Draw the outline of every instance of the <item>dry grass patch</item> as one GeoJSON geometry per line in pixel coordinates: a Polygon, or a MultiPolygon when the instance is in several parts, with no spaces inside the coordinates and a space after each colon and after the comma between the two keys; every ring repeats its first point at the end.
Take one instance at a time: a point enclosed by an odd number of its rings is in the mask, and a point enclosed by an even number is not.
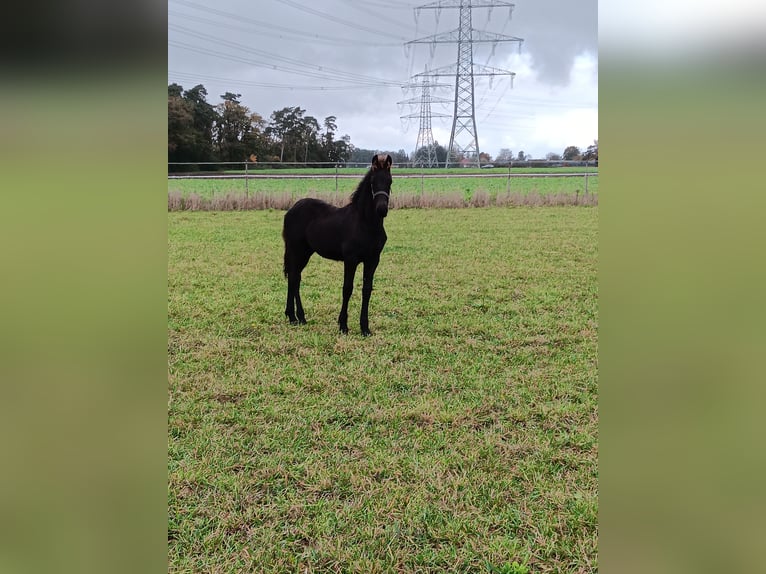
{"type": "MultiPolygon", "coordinates": [[[[459,193],[391,194],[391,209],[426,208],[510,207],[535,206],[598,206],[598,194],[564,193],[547,194],[537,193],[500,193],[493,195],[483,191],[478,191],[469,195],[459,193]]],[[[289,193],[247,195],[243,193],[229,193],[206,197],[193,193],[186,195],[179,191],[170,191],[168,195],[168,211],[239,211],[275,209],[287,210],[297,199],[289,193]]],[[[346,205],[350,201],[346,195],[335,193],[331,194],[307,194],[306,197],[316,197],[339,207],[346,205]]]]}

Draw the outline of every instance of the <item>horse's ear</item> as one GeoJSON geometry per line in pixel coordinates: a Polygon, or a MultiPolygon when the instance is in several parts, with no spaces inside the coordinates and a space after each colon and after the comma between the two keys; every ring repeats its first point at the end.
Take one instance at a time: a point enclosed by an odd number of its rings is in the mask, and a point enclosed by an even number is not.
{"type": "Polygon", "coordinates": [[[392,164],[392,157],[389,155],[386,156],[385,161],[383,158],[383,154],[377,154],[372,157],[372,170],[375,170],[379,168],[390,168],[392,164]]]}

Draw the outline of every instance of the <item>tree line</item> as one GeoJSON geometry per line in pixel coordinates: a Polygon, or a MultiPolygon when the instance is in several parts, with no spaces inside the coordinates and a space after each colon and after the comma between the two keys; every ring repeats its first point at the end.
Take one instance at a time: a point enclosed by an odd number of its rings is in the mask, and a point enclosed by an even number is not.
{"type": "MultiPolygon", "coordinates": [[[[343,163],[349,161],[357,151],[352,144],[348,135],[337,137],[337,116],[328,116],[321,122],[299,106],[273,111],[268,120],[241,103],[241,94],[227,92],[219,97],[223,100],[214,106],[207,101],[208,92],[202,83],[186,90],[179,84],[173,83],[168,85],[168,162],[241,162],[248,161],[271,162],[326,162],[343,163]]],[[[363,161],[367,162],[375,151],[370,151],[363,161]]]]}
{"type": "MultiPolygon", "coordinates": [[[[431,155],[426,147],[416,150],[410,157],[405,150],[369,150],[353,146],[348,135],[337,137],[337,116],[328,116],[321,122],[299,106],[287,107],[274,111],[267,120],[241,103],[241,94],[227,92],[220,96],[222,101],[214,106],[207,101],[208,93],[204,85],[200,84],[186,90],[179,83],[168,84],[168,163],[236,162],[255,161],[262,163],[293,162],[308,164],[366,164],[376,152],[390,153],[395,164],[419,163],[425,157],[435,157],[438,164],[443,166],[447,158],[447,149],[435,142],[431,155]]],[[[545,158],[550,161],[562,160],[598,160],[598,140],[583,153],[575,146],[568,146],[561,155],[550,152],[545,158]]],[[[500,164],[516,161],[527,161],[533,158],[521,150],[515,155],[504,147],[494,161],[500,164]]],[[[454,149],[450,161],[458,164],[465,158],[454,149]]],[[[490,154],[481,153],[479,160],[482,165],[492,162],[490,154]]],[[[189,166],[169,166],[176,171],[188,171],[189,166]]]]}
{"type": "MultiPolygon", "coordinates": [[[[545,159],[548,163],[562,160],[571,161],[581,161],[598,162],[598,140],[594,140],[594,143],[583,152],[576,146],[567,146],[562,154],[552,153],[546,154],[545,159]]],[[[502,148],[494,159],[488,154],[482,151],[479,155],[479,164],[485,165],[493,162],[498,165],[507,165],[512,162],[529,162],[533,160],[532,156],[524,151],[518,151],[515,155],[509,148],[502,148]]],[[[443,166],[447,158],[447,148],[435,142],[429,153],[429,147],[421,147],[413,153],[410,159],[414,164],[425,163],[429,155],[436,158],[437,165],[443,166]]],[[[458,165],[467,159],[460,151],[453,150],[449,162],[458,165]]],[[[468,165],[473,165],[473,162],[468,162],[468,165]]]]}
{"type": "MultiPolygon", "coordinates": [[[[545,160],[552,161],[598,161],[598,140],[594,140],[594,143],[583,152],[576,146],[568,146],[564,149],[562,154],[552,152],[545,155],[545,160]]],[[[506,148],[502,148],[495,159],[495,163],[507,163],[513,161],[529,161],[533,158],[521,151],[514,157],[513,152],[506,148]]]]}
{"type": "Polygon", "coordinates": [[[549,153],[546,155],[546,159],[552,161],[562,160],[571,161],[598,161],[598,140],[594,140],[594,143],[587,148],[585,152],[581,152],[577,146],[568,146],[561,155],[554,153],[549,153]]]}

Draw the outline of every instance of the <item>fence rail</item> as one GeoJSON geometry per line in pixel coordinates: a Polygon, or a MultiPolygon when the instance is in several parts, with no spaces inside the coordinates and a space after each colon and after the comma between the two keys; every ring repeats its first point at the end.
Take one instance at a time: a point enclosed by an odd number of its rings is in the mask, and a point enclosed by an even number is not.
{"type": "MultiPolygon", "coordinates": [[[[365,169],[369,167],[369,163],[365,162],[260,162],[241,161],[237,162],[168,162],[168,166],[241,166],[241,169],[259,170],[268,169],[289,169],[306,168],[329,169],[335,168],[342,169],[348,168],[365,169]]],[[[480,169],[492,168],[496,169],[519,168],[547,168],[570,167],[582,167],[598,169],[598,160],[549,160],[541,159],[539,160],[515,160],[508,162],[492,163],[485,163],[480,169]]],[[[441,164],[433,167],[426,167],[410,162],[393,164],[397,168],[432,170],[445,169],[445,164],[441,164]]],[[[461,166],[453,164],[447,168],[451,170],[470,169],[479,169],[479,166],[473,165],[461,166]]]]}
{"type": "MultiPolygon", "coordinates": [[[[226,179],[248,179],[252,180],[265,179],[359,179],[359,174],[303,174],[181,174],[169,174],[167,179],[201,179],[205,180],[226,179]]],[[[397,174],[397,178],[408,179],[418,179],[422,178],[429,179],[460,178],[508,178],[508,174],[501,173],[475,174],[432,174],[397,174]]],[[[577,177],[581,178],[585,176],[585,172],[570,172],[566,173],[512,173],[509,177],[520,178],[577,177]]],[[[589,172],[589,176],[597,176],[599,172],[589,172]]]]}
{"type": "MultiPolygon", "coordinates": [[[[406,164],[395,164],[397,180],[419,180],[419,184],[407,183],[414,191],[421,194],[436,185],[441,189],[456,191],[466,191],[465,185],[471,186],[470,180],[485,180],[489,189],[509,193],[513,190],[536,189],[552,189],[551,193],[592,193],[597,191],[598,163],[591,161],[571,161],[528,160],[475,167],[427,168],[406,164]],[[456,189],[454,179],[464,182],[460,190],[456,189]],[[543,185],[543,180],[553,180],[548,184],[543,185]],[[498,180],[505,180],[505,186],[498,180]],[[553,179],[561,183],[554,184],[553,179]]],[[[358,180],[368,167],[366,163],[350,163],[340,164],[331,162],[287,163],[217,162],[168,162],[169,191],[189,189],[199,185],[207,185],[205,193],[214,195],[227,192],[261,193],[273,193],[279,189],[279,180],[303,181],[302,186],[317,181],[317,190],[333,191],[327,188],[328,181],[334,181],[334,192],[340,191],[339,181],[358,180]],[[182,180],[188,180],[189,186],[183,186],[182,180]]]]}

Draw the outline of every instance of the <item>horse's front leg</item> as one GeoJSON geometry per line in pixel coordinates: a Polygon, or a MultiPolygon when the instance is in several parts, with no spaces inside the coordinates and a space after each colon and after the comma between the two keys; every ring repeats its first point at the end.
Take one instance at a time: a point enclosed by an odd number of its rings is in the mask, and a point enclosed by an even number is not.
{"type": "Polygon", "coordinates": [[[380,258],[376,258],[371,260],[365,261],[363,272],[362,303],[360,317],[360,322],[361,332],[363,336],[369,336],[372,334],[369,328],[368,313],[369,302],[373,288],[373,278],[380,258]]]}
{"type": "Polygon", "coordinates": [[[353,284],[358,262],[345,261],[344,264],[344,270],[343,297],[342,304],[338,320],[340,331],[346,335],[348,332],[348,327],[347,323],[348,315],[348,304],[353,292],[353,284]]]}

